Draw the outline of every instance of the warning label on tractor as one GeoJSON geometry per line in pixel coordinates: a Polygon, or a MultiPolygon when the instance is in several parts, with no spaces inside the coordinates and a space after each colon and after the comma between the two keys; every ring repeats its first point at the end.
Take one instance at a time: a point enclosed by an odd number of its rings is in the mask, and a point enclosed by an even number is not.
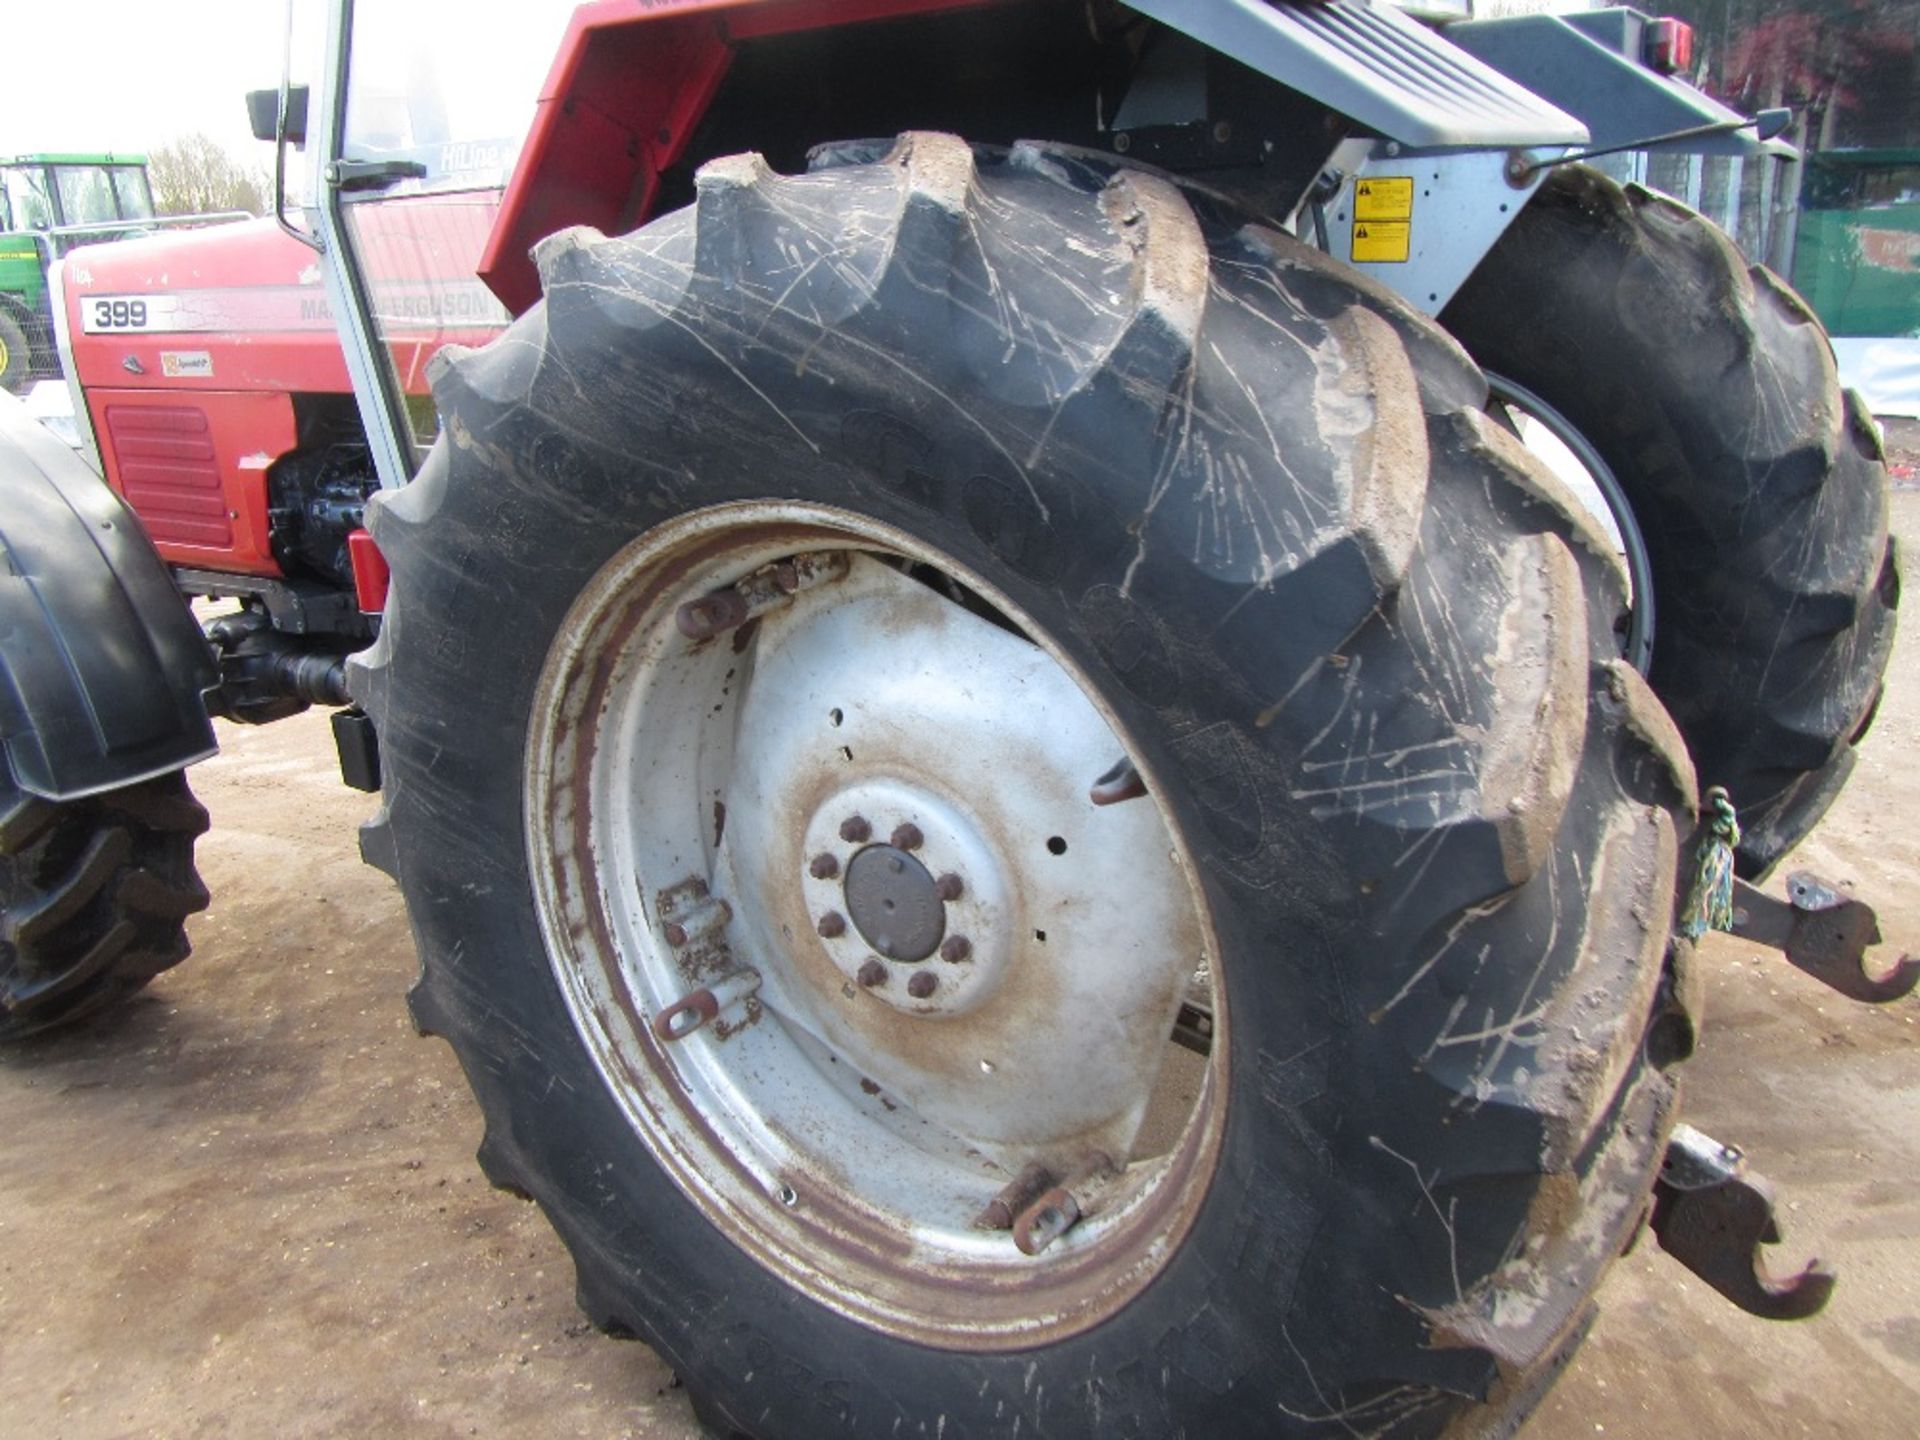
{"type": "Polygon", "coordinates": [[[1361,177],[1355,189],[1351,258],[1355,263],[1404,263],[1409,261],[1414,182],[1412,177],[1374,177],[1361,177]]]}
{"type": "Polygon", "coordinates": [[[1357,221],[1410,221],[1412,216],[1414,182],[1412,177],[1367,177],[1357,181],[1355,197],[1355,217],[1357,221]]]}
{"type": "Polygon", "coordinates": [[[1356,222],[1353,233],[1351,259],[1358,263],[1403,263],[1409,260],[1411,223],[1404,221],[1356,222]]]}

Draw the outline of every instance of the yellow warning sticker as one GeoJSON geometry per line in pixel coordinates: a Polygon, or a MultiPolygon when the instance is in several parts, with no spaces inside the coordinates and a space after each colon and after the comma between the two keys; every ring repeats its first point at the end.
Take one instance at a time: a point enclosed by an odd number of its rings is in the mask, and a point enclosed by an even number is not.
{"type": "Polygon", "coordinates": [[[1355,202],[1355,218],[1359,221],[1411,221],[1414,195],[1414,181],[1412,177],[1363,177],[1356,183],[1355,202]]]}
{"type": "Polygon", "coordinates": [[[1356,221],[1353,232],[1351,258],[1355,263],[1404,263],[1409,260],[1411,226],[1409,221],[1356,221]]]}

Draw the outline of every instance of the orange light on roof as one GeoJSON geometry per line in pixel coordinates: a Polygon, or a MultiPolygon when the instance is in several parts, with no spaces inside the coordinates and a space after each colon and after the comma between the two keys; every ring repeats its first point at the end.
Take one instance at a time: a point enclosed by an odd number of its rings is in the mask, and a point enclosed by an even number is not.
{"type": "Polygon", "coordinates": [[[1643,51],[1645,63],[1658,73],[1670,75],[1690,70],[1693,64],[1695,33],[1692,25],[1672,17],[1662,17],[1647,21],[1644,34],[1643,51]]]}

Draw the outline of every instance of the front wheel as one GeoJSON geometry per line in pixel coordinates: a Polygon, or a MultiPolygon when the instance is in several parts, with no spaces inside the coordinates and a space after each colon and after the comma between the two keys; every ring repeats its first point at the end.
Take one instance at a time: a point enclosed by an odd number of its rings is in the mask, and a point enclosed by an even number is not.
{"type": "Polygon", "coordinates": [[[54,803],[20,792],[0,768],[0,1042],[64,1026],[123,1000],[188,955],[184,921],[209,903],[193,861],[194,840],[207,829],[207,812],[193,798],[183,774],[171,774],[87,799],[54,803]]]}
{"type": "Polygon", "coordinates": [[[395,579],[381,638],[351,674],[382,735],[386,792],[366,853],[397,871],[423,959],[415,1016],[454,1045],[487,1118],[482,1165],[541,1204],[572,1251],[587,1313],[660,1349],[715,1429],[759,1436],[1438,1433],[1466,1410],[1517,1418],[1581,1332],[1590,1291],[1641,1215],[1674,1101],[1655,1030],[1691,772],[1668,721],[1610,640],[1625,583],[1498,425],[1441,397],[1476,393],[1479,377],[1437,332],[1421,331],[1428,376],[1356,289],[1281,234],[1199,218],[1168,184],[1034,145],[982,160],[956,138],[914,134],[870,161],[784,178],[747,156],[706,166],[696,206],[619,240],[570,231],[541,247],[545,299],[491,347],[442,362],[435,386],[446,429],[420,477],[372,516],[395,579]]]}

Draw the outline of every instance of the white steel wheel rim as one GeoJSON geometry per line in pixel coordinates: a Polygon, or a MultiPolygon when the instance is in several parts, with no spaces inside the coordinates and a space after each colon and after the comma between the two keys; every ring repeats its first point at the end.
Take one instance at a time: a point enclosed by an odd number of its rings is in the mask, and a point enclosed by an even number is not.
{"type": "Polygon", "coordinates": [[[1177,1013],[1218,966],[1196,870],[1148,775],[1146,797],[1096,808],[1087,789],[1129,747],[1092,690],[1007,599],[902,532],[845,512],[787,502],[706,509],[654,529],[607,563],[577,599],[552,645],[533,701],[525,778],[529,864],[548,958],[588,1055],[645,1146],[707,1220],[781,1278],[839,1313],[889,1333],[948,1348],[1015,1349],[1085,1330],[1125,1304],[1160,1271],[1184,1238],[1212,1179],[1225,1112],[1226,1023],[1217,989],[1210,994],[1212,1050],[1204,1061],[1167,1045],[1177,1013]],[[1023,1169],[1024,1236],[1058,1230],[1059,1206],[1034,1204],[1035,1190],[1059,1183],[1086,1213],[1033,1255],[978,1217],[1023,1169]],[[772,607],[734,629],[692,640],[675,621],[689,601],[741,593],[772,607]],[[927,920],[926,881],[941,895],[939,924],[927,920]]]}

